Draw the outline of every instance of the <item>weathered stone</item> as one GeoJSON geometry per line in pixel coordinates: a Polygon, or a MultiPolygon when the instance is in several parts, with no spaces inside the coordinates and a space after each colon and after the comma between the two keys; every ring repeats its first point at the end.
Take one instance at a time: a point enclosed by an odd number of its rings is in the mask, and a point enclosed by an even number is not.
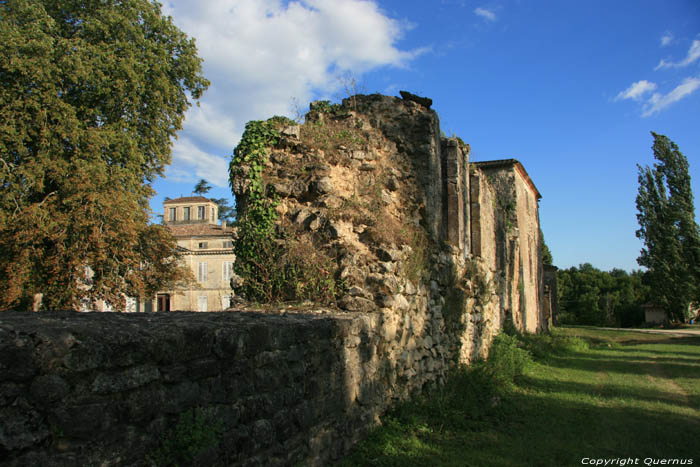
{"type": "Polygon", "coordinates": [[[331,193],[333,190],[332,182],[329,176],[325,176],[316,180],[311,183],[311,189],[318,194],[322,194],[320,195],[331,193]]]}
{"type": "Polygon", "coordinates": [[[33,380],[30,388],[30,392],[33,398],[37,403],[44,404],[50,404],[59,400],[60,400],[69,393],[70,389],[69,384],[64,379],[59,376],[54,374],[42,375],[38,376],[33,380]]]}
{"type": "Polygon", "coordinates": [[[300,125],[291,125],[284,128],[280,131],[281,134],[285,136],[290,137],[297,139],[299,139],[300,135],[300,131],[301,129],[300,125]]]}
{"type": "Polygon", "coordinates": [[[118,373],[112,374],[100,374],[96,377],[91,386],[92,391],[98,393],[112,393],[135,388],[159,379],[160,373],[158,369],[150,366],[142,366],[128,369],[118,373]]]}
{"type": "Polygon", "coordinates": [[[400,91],[401,97],[405,100],[415,102],[427,109],[431,107],[432,103],[432,99],[418,96],[406,91],[400,91]]]}
{"type": "Polygon", "coordinates": [[[368,312],[372,310],[375,306],[373,302],[365,298],[361,297],[355,297],[348,295],[346,295],[339,301],[338,306],[342,309],[349,311],[358,312],[368,312]]]}

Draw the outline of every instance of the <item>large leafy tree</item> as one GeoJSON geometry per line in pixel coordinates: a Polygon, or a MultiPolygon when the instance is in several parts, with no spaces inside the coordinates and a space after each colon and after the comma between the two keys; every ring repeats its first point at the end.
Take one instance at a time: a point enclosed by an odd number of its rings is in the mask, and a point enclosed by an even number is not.
{"type": "Polygon", "coordinates": [[[639,174],[639,190],[636,202],[638,212],[637,216],[640,227],[635,234],[645,243],[637,262],[647,268],[647,280],[651,288],[653,300],[665,309],[671,319],[684,320],[689,303],[700,298],[700,230],[695,220],[693,196],[691,188],[688,162],[675,143],[665,136],[653,133],[654,143],[652,148],[656,162],[653,167],[638,166],[639,174]]]}
{"type": "Polygon", "coordinates": [[[2,0],[0,8],[0,228],[0,309],[26,307],[35,293],[42,293],[45,308],[76,308],[81,300],[104,299],[114,304],[123,303],[123,294],[146,295],[186,279],[186,271],[174,265],[175,242],[164,227],[149,225],[148,199],[154,193],[150,185],[170,161],[172,140],[180,128],[191,98],[198,99],[209,84],[201,73],[201,60],[197,55],[194,41],[173,25],[171,18],[163,17],[158,3],[148,0],[2,0]],[[85,278],[86,265],[94,271],[87,288],[85,278]]]}

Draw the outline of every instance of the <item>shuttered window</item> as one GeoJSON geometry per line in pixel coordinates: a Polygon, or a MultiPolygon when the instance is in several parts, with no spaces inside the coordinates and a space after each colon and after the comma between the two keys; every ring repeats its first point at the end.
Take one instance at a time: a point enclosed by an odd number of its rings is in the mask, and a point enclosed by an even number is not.
{"type": "Polygon", "coordinates": [[[208,279],[208,263],[204,262],[200,262],[198,266],[198,278],[199,282],[206,282],[208,279]]]}

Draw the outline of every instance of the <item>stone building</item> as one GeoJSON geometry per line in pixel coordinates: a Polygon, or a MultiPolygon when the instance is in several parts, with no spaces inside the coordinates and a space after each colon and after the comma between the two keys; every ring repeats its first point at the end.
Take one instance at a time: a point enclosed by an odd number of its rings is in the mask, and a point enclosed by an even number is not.
{"type": "Polygon", "coordinates": [[[218,205],[209,199],[201,196],[182,197],[165,201],[163,222],[171,231],[176,240],[181,262],[190,266],[197,284],[185,290],[163,291],[157,294],[155,301],[151,306],[154,311],[172,311],[177,310],[200,311],[220,311],[229,308],[232,291],[230,285],[235,257],[232,242],[233,228],[226,225],[225,221],[218,225],[218,205]]]}
{"type": "Polygon", "coordinates": [[[514,158],[470,163],[474,169],[471,174],[472,238],[472,255],[488,259],[488,266],[494,271],[499,271],[505,280],[506,292],[503,296],[502,306],[508,319],[512,319],[517,328],[529,332],[537,332],[547,328],[547,319],[543,316],[544,290],[542,283],[543,269],[540,249],[539,202],[541,195],[521,163],[514,158]],[[485,223],[484,210],[488,211],[491,222],[485,223]]]}

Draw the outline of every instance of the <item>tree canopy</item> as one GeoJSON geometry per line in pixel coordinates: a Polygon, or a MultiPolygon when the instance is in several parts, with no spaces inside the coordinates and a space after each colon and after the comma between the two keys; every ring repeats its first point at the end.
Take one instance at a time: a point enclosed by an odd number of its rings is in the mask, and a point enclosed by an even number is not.
{"type": "Polygon", "coordinates": [[[212,186],[208,183],[208,181],[204,179],[200,179],[200,181],[196,184],[194,188],[193,193],[199,195],[203,195],[207,193],[211,190],[212,186]]]}
{"type": "Polygon", "coordinates": [[[35,293],[44,293],[44,308],[77,308],[81,301],[103,299],[114,304],[123,303],[123,295],[147,295],[186,279],[185,269],[174,266],[175,242],[165,227],[149,225],[148,199],[153,193],[151,184],[170,162],[172,140],[181,126],[191,98],[198,99],[210,83],[201,75],[201,63],[194,42],[162,15],[159,3],[147,0],[7,0],[0,2],[0,176],[0,308],[24,308],[35,293]],[[91,286],[86,286],[85,267],[93,269],[91,286]]]}
{"type": "Polygon", "coordinates": [[[670,319],[684,320],[690,303],[700,300],[700,230],[695,220],[693,196],[691,188],[688,162],[675,143],[667,137],[652,132],[654,142],[652,148],[656,162],[653,167],[638,166],[639,191],[636,199],[637,217],[640,227],[635,234],[645,243],[637,262],[648,269],[647,275],[654,302],[664,308],[670,319]]]}
{"type": "Polygon", "coordinates": [[[640,271],[627,272],[619,269],[614,269],[609,272],[600,270],[594,267],[589,262],[576,267],[557,271],[557,282],[559,297],[559,322],[566,324],[634,326],[641,324],[645,318],[641,305],[649,300],[649,287],[644,284],[644,273],[640,271]]]}

